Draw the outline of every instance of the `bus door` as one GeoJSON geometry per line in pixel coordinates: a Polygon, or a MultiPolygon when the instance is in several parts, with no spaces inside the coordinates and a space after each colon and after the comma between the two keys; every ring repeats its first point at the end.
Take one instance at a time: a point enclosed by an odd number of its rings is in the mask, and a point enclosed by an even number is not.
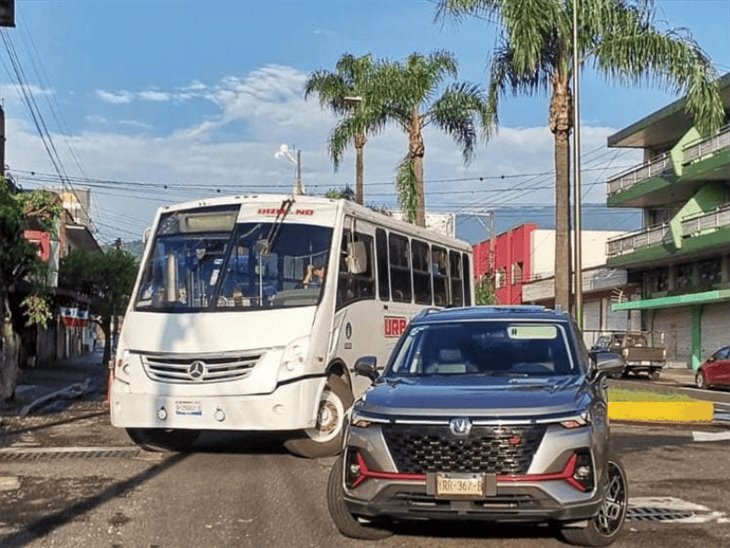
{"type": "MultiPolygon", "coordinates": [[[[340,359],[351,371],[358,357],[369,355],[376,356],[379,366],[384,366],[388,356],[383,343],[382,313],[383,307],[378,298],[376,287],[377,267],[375,248],[375,229],[370,223],[348,217],[342,234],[339,264],[337,275],[336,306],[334,329],[335,342],[333,359],[340,359]]],[[[369,386],[370,382],[367,378],[351,375],[353,383],[353,392],[358,395],[369,386]]]]}

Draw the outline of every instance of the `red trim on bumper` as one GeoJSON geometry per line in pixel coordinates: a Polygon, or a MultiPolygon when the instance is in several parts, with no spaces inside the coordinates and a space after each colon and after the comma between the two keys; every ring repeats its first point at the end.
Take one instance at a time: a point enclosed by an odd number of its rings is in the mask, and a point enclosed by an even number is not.
{"type": "MultiPolygon", "coordinates": [[[[510,483],[533,482],[562,480],[566,482],[578,491],[585,492],[585,487],[573,477],[577,461],[577,454],[572,454],[562,471],[557,473],[541,474],[511,475],[496,475],[497,483],[510,483]]],[[[361,454],[355,453],[356,462],[359,468],[359,472],[356,478],[352,482],[351,488],[355,488],[368,479],[384,479],[388,480],[422,482],[426,482],[426,474],[410,473],[387,472],[370,470],[361,454]]]]}

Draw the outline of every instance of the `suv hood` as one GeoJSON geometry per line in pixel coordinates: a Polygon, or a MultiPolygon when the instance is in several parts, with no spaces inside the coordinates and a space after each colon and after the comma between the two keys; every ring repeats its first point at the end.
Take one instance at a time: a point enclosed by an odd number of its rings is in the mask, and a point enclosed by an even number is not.
{"type": "Polygon", "coordinates": [[[439,416],[464,416],[498,418],[569,414],[584,409],[590,400],[589,385],[582,375],[550,377],[497,377],[463,376],[451,378],[442,376],[380,380],[368,390],[356,406],[357,411],[373,415],[434,417],[439,416]]]}

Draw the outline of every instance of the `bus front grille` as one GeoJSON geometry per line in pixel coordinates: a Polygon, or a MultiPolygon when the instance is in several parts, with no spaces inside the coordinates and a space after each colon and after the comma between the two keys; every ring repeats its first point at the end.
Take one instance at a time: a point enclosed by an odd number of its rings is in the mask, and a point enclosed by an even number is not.
{"type": "Polygon", "coordinates": [[[263,354],[259,352],[253,353],[210,356],[168,355],[143,356],[142,360],[147,374],[151,379],[162,382],[191,383],[204,383],[228,381],[241,379],[247,376],[258,362],[263,354]]]}

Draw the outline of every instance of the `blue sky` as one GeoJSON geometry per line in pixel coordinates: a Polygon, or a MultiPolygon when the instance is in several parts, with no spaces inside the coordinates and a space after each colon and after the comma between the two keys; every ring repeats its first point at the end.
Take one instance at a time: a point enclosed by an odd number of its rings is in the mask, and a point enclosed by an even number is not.
{"type": "MultiPolygon", "coordinates": [[[[326,136],[334,120],[313,101],[304,102],[300,87],[311,70],[332,69],[341,53],[372,54],[380,58],[400,59],[413,51],[451,50],[458,57],[461,79],[485,84],[488,54],[496,36],[494,26],[482,20],[434,23],[435,4],[424,0],[181,1],[177,0],[17,0],[16,28],[5,32],[13,43],[69,177],[170,184],[168,188],[102,184],[94,188],[94,208],[101,239],[134,238],[148,224],[155,207],[216,192],[233,194],[240,190],[290,189],[293,166],[272,156],[280,143],[302,148],[304,183],[313,194],[344,185],[353,179],[352,156],[346,156],[341,170],[334,174],[326,154],[326,136]]],[[[545,173],[552,168],[552,139],[546,129],[547,98],[506,98],[502,103],[500,135],[481,148],[474,163],[464,168],[456,147],[441,135],[427,135],[426,179],[545,173]]],[[[638,89],[607,84],[587,71],[582,81],[582,110],[587,202],[605,202],[605,175],[639,161],[635,154],[601,149],[608,135],[676,98],[673,94],[653,88],[638,89]]],[[[730,72],[730,0],[657,0],[657,15],[671,26],[685,26],[716,63],[718,73],[730,72]]],[[[8,121],[7,164],[26,187],[35,186],[27,172],[51,173],[53,169],[14,86],[6,51],[1,49],[0,93],[4,98],[8,121]]],[[[549,179],[534,192],[511,195],[499,191],[510,186],[494,180],[483,184],[428,183],[430,210],[463,211],[465,207],[551,203],[549,179]]],[[[393,130],[369,142],[366,152],[366,199],[380,204],[393,204],[392,170],[405,151],[405,138],[393,130]]]]}

